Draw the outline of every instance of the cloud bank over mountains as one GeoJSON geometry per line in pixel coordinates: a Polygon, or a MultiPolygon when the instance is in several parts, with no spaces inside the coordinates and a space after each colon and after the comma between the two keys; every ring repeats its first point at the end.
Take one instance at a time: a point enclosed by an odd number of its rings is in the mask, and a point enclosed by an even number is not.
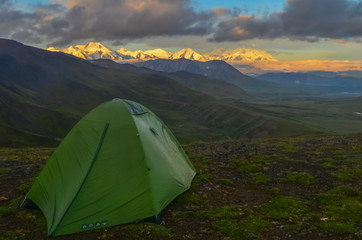
{"type": "Polygon", "coordinates": [[[228,41],[241,41],[251,39],[270,39],[285,38],[293,40],[316,41],[323,39],[328,39],[350,41],[360,41],[362,34],[362,1],[344,0],[287,0],[282,10],[266,14],[256,15],[248,15],[237,9],[228,9],[221,7],[200,11],[195,8],[193,0],[72,0],[54,0],[47,4],[29,5],[25,8],[19,8],[10,0],[0,0],[0,27],[1,37],[14,39],[29,44],[47,42],[51,45],[64,46],[74,42],[85,40],[102,41],[116,41],[140,39],[157,36],[205,36],[211,41],[219,42],[228,41]]]}

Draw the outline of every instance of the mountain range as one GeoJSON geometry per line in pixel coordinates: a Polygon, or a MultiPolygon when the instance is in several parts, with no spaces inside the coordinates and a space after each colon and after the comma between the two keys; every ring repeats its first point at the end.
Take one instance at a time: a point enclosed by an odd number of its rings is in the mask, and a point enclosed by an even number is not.
{"type": "Polygon", "coordinates": [[[48,51],[24,45],[12,40],[0,39],[0,136],[0,145],[22,145],[26,142],[47,144],[65,136],[66,132],[87,112],[98,105],[114,98],[121,98],[133,100],[142,104],[153,110],[172,130],[178,138],[185,142],[189,141],[231,138],[243,136],[256,136],[267,135],[273,129],[281,127],[276,120],[260,113],[247,110],[243,107],[234,106],[229,100],[223,100],[211,94],[206,94],[208,88],[214,91],[239,91],[233,94],[244,94],[243,90],[216,79],[210,79],[206,77],[186,72],[170,73],[173,77],[155,73],[150,70],[133,71],[97,64],[62,53],[48,51]],[[174,79],[184,79],[183,75],[187,76],[187,82],[178,81],[174,79]],[[192,89],[187,85],[194,85],[201,90],[192,89]]]}
{"type": "Polygon", "coordinates": [[[131,51],[124,48],[117,50],[113,50],[98,42],[89,42],[83,45],[70,46],[66,48],[49,47],[47,50],[64,52],[84,59],[91,60],[102,58],[103,59],[110,59],[117,62],[126,62],[131,63],[141,61],[160,59],[175,59],[184,58],[192,60],[204,61],[217,60],[221,60],[225,61],[240,71],[246,74],[260,74],[270,72],[289,72],[312,71],[331,71],[335,72],[352,71],[361,71],[362,61],[328,60],[304,60],[294,61],[278,60],[265,50],[244,47],[233,49],[218,48],[208,52],[204,51],[200,52],[195,51],[190,48],[183,49],[177,52],[173,53],[160,48],[146,51],[139,50],[131,51]]]}
{"type": "Polygon", "coordinates": [[[217,60],[232,61],[236,60],[240,62],[249,63],[264,61],[277,61],[274,57],[265,51],[256,49],[246,48],[240,48],[231,50],[229,49],[217,49],[208,53],[200,53],[193,50],[191,48],[183,49],[175,53],[172,53],[159,48],[157,49],[144,51],[140,50],[132,51],[122,48],[116,51],[110,49],[98,42],[89,42],[84,45],[77,45],[62,49],[51,47],[47,48],[48,51],[63,52],[88,60],[92,60],[101,58],[104,59],[110,59],[117,62],[129,62],[150,60],[159,59],[179,59],[183,58],[192,60],[203,61],[217,60]]]}
{"type": "Polygon", "coordinates": [[[232,84],[248,92],[252,93],[264,91],[276,91],[281,88],[275,84],[265,81],[250,77],[242,73],[224,61],[220,60],[216,60],[206,61],[205,62],[181,58],[173,60],[165,59],[161,59],[151,60],[134,63],[133,65],[138,67],[142,67],[162,72],[174,72],[183,71],[192,73],[200,75],[207,77],[221,80],[224,82],[232,84]]]}
{"type": "MultiPolygon", "coordinates": [[[[58,49],[51,47],[47,49],[49,51],[66,53],[87,60],[108,59],[120,63],[131,63],[135,66],[158,71],[161,75],[165,75],[164,72],[170,73],[180,71],[192,73],[207,77],[221,80],[224,82],[229,83],[249,92],[256,93],[269,93],[280,92],[293,94],[297,91],[300,91],[300,88],[297,89],[291,86],[286,90],[276,84],[250,77],[242,73],[225,61],[245,61],[245,64],[252,63],[259,61],[277,61],[271,55],[264,51],[255,49],[242,48],[233,50],[221,49],[213,50],[215,51],[202,55],[189,48],[181,50],[175,53],[171,53],[161,49],[142,51],[138,50],[133,52],[122,48],[117,51],[113,51],[106,47],[102,44],[97,42],[90,42],[84,45],[71,46],[65,49],[58,49]]],[[[142,70],[133,68],[132,71],[140,72],[142,70]]]]}
{"type": "MultiPolygon", "coordinates": [[[[260,98],[244,91],[248,84],[255,84],[260,92],[285,87],[280,83],[272,83],[248,77],[226,63],[218,60],[203,62],[185,59],[158,59],[145,63],[150,68],[129,64],[119,64],[111,60],[100,59],[89,61],[61,52],[53,52],[24,45],[12,40],[0,39],[0,146],[52,145],[57,143],[83,115],[98,105],[114,98],[129,99],[140,103],[151,109],[168,125],[181,142],[203,141],[238,138],[242,137],[253,138],[269,136],[285,136],[323,132],[341,133],[362,131],[360,109],[362,98],[339,101],[305,102],[288,97],[288,101],[281,101],[264,96],[260,98]],[[165,61],[163,68],[151,69],[151,65],[157,66],[157,61],[165,61]],[[174,71],[165,71],[171,67],[174,71]]],[[[294,89],[303,89],[299,85],[294,89]]],[[[355,77],[359,73],[353,73],[355,77]]]]}
{"type": "MultiPolygon", "coordinates": [[[[99,59],[97,60],[92,60],[91,62],[102,67],[119,69],[132,72],[165,76],[176,81],[176,82],[193,90],[207,94],[215,97],[222,98],[228,98],[241,99],[247,97],[248,95],[242,88],[238,87],[233,84],[226,82],[222,81],[221,79],[208,77],[203,74],[195,74],[191,72],[185,71],[160,71],[145,67],[137,67],[133,64],[119,64],[111,60],[107,59],[99,59]]],[[[190,61],[191,63],[195,63],[195,61],[183,59],[176,60],[167,60],[170,61],[174,61],[175,68],[179,61],[190,61]]]]}

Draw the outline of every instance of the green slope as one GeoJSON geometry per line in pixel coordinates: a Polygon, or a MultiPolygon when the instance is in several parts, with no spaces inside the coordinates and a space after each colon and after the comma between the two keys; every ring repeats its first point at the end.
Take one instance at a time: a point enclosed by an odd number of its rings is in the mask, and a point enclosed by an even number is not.
{"type": "Polygon", "coordinates": [[[168,77],[176,81],[180,84],[189,88],[196,91],[220,98],[243,98],[247,97],[247,93],[242,89],[233,84],[228,83],[219,79],[205,76],[185,71],[169,72],[165,72],[153,70],[143,67],[136,67],[130,64],[119,64],[111,60],[100,59],[92,61],[92,63],[108,68],[112,68],[121,69],[126,71],[142,73],[153,74],[164,76],[168,77]]]}
{"type": "MultiPolygon", "coordinates": [[[[352,106],[351,102],[303,102],[299,101],[277,102],[271,99],[258,99],[250,96],[239,98],[239,95],[243,94],[242,90],[226,84],[221,88],[218,82],[214,83],[212,79],[183,72],[167,76],[146,72],[140,72],[102,66],[62,53],[56,53],[26,46],[14,41],[0,40],[0,128],[1,136],[0,145],[20,145],[27,143],[33,145],[43,142],[51,144],[57,139],[63,138],[76,122],[89,111],[98,105],[114,98],[130,99],[148,107],[166,123],[181,142],[189,142],[246,137],[253,138],[271,136],[299,135],[320,132],[341,132],[362,131],[360,115],[343,113],[347,106],[352,106]],[[234,99],[219,98],[227,94],[234,99]]],[[[362,111],[358,109],[353,112],[362,111]]]]}
{"type": "MultiPolygon", "coordinates": [[[[227,128],[221,123],[220,114],[214,109],[222,109],[234,116],[243,116],[242,110],[223,106],[223,102],[215,98],[190,89],[165,76],[125,71],[124,70],[101,67],[80,59],[65,54],[50,52],[26,46],[13,41],[0,40],[0,62],[2,94],[3,99],[0,103],[1,115],[0,128],[5,129],[13,128],[18,130],[20,134],[30,133],[36,135],[41,135],[51,139],[62,138],[75,122],[91,109],[103,102],[115,98],[122,98],[134,100],[152,109],[174,132],[177,137],[184,141],[206,140],[229,137],[230,133],[234,136],[239,136],[238,126],[227,128]],[[218,119],[217,125],[214,119],[218,119]]],[[[239,119],[238,125],[251,119],[239,119]]],[[[6,142],[6,136],[2,142],[6,142]]]]}

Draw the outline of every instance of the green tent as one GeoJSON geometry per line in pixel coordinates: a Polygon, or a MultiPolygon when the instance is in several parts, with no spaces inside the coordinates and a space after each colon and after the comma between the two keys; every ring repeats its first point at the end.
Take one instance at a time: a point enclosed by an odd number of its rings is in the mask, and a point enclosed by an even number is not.
{"type": "Polygon", "coordinates": [[[48,234],[55,236],[68,234],[135,221],[157,215],[177,196],[188,189],[195,174],[194,169],[183,149],[170,131],[155,114],[140,104],[127,100],[115,99],[99,106],[91,111],[78,122],[59,145],[28,193],[26,197],[36,204],[42,211],[46,218],[48,234]]]}

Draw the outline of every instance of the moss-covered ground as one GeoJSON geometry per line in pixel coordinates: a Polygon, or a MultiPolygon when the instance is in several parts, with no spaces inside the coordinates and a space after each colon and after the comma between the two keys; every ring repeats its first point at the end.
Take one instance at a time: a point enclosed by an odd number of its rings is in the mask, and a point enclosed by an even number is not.
{"type": "MultiPolygon", "coordinates": [[[[286,138],[274,138],[258,140],[244,140],[195,144],[183,146],[198,172],[189,190],[178,197],[162,211],[162,225],[143,222],[126,224],[60,237],[54,239],[177,239],[324,239],[362,239],[362,135],[309,136],[286,138]]],[[[44,148],[0,148],[0,240],[11,239],[46,239],[46,223],[40,210],[29,210],[17,208],[36,177],[54,149],[44,148]]]]}

